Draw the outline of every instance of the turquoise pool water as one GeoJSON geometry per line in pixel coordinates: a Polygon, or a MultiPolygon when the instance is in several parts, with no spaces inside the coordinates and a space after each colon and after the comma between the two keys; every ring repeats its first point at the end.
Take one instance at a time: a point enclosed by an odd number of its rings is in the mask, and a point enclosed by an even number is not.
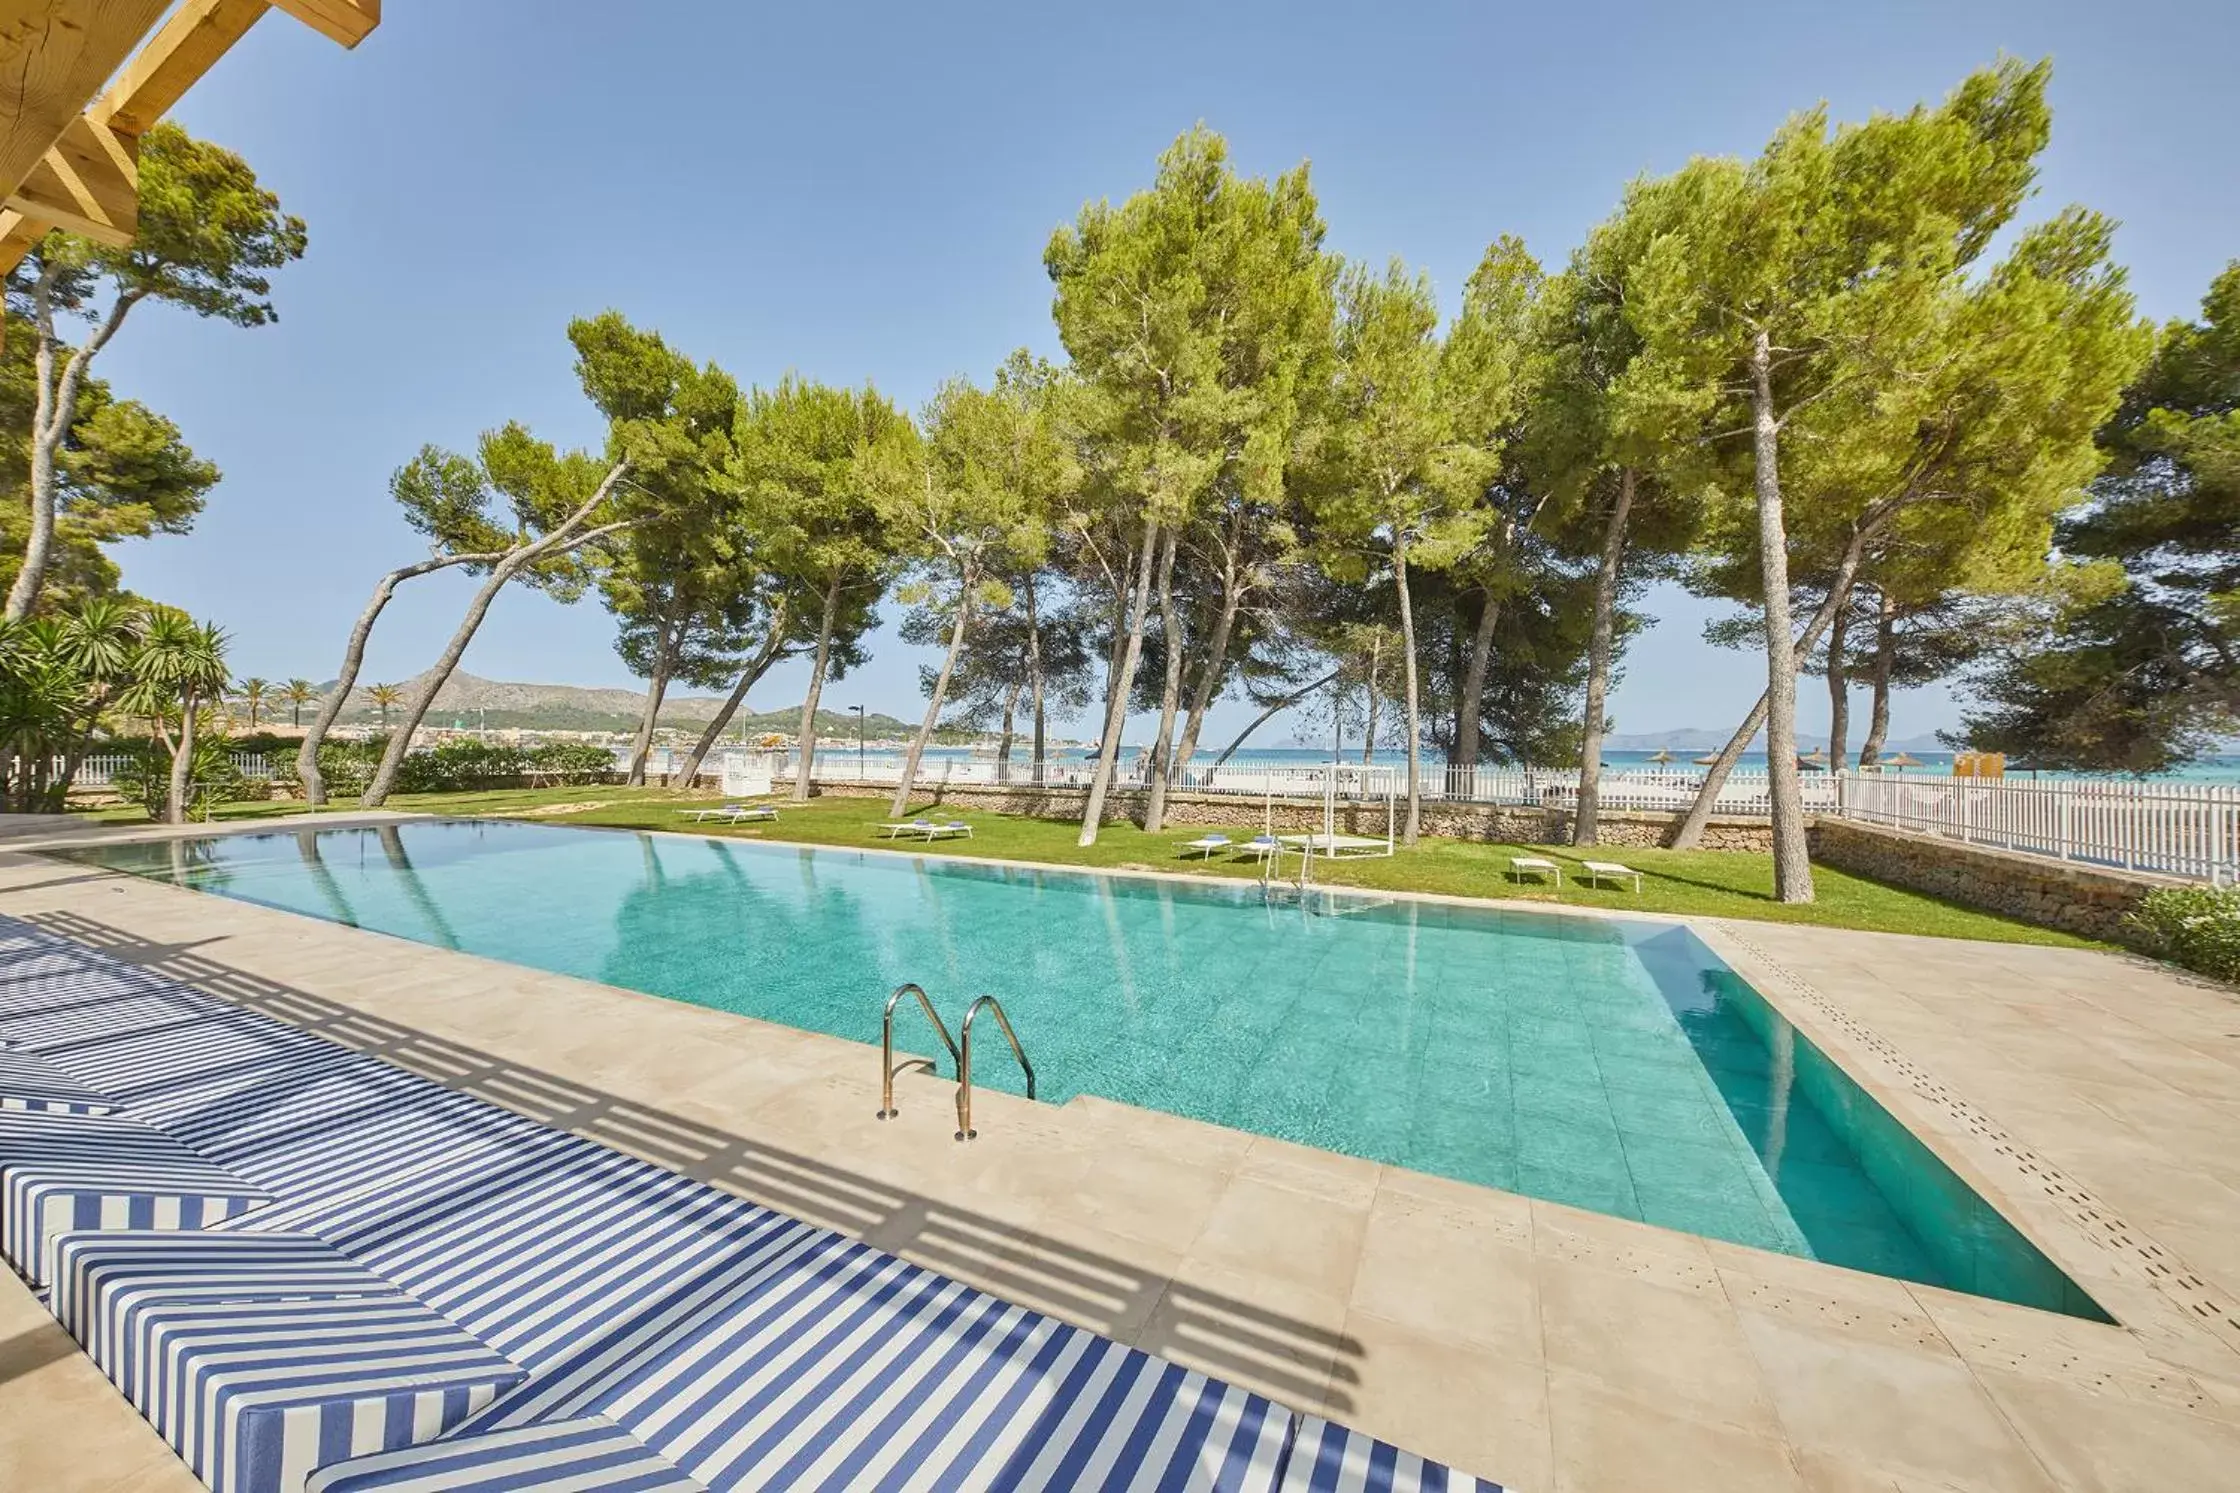
{"type": "MultiPolygon", "coordinates": [[[[1208,886],[885,854],[493,821],[413,821],[391,826],[104,846],[78,858],[209,892],[844,1037],[876,1042],[883,996],[905,979],[923,984],[953,1023],[972,995],[998,995],[1034,1061],[1045,1101],[1087,1093],[1709,1236],[2058,1311],[2106,1319],[2078,1287],[1683,927],[1326,895],[1270,901],[1258,886],[1208,886]]],[[[1020,1091],[1008,1054],[992,1046],[975,1066],[977,1081],[1020,1091]]],[[[927,1052],[932,1039],[915,1020],[898,1022],[898,1044],[927,1052]]]]}

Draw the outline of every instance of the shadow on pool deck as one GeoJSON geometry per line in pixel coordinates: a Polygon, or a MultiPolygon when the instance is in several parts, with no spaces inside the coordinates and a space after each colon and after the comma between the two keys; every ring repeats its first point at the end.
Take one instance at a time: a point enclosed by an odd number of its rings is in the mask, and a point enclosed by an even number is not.
{"type": "Polygon", "coordinates": [[[1293,1404],[1341,1415],[1353,1409],[1363,1345],[1353,1338],[845,1168],[610,1094],[223,964],[197,952],[198,943],[161,944],[80,914],[19,913],[24,922],[212,995],[220,996],[515,1111],[857,1238],[1081,1326],[1159,1354],[1186,1341],[1193,1364],[1293,1404]]]}

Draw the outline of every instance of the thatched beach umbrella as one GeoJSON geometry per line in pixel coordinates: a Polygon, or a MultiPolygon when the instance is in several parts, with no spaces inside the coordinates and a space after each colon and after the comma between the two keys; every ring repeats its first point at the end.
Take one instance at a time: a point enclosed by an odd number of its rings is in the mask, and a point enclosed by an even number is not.
{"type": "Polygon", "coordinates": [[[1661,766],[1675,761],[1677,757],[1667,748],[1661,747],[1647,759],[1650,763],[1661,766]]]}
{"type": "Polygon", "coordinates": [[[1920,760],[1903,751],[1881,759],[1881,765],[1888,768],[1895,768],[1902,772],[1905,768],[1923,765],[1920,760]]]}

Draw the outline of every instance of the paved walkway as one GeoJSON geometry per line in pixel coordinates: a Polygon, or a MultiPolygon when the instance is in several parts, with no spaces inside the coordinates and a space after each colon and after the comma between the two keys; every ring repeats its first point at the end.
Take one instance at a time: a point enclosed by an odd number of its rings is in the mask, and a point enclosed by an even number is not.
{"type": "MultiPolygon", "coordinates": [[[[1708,940],[2127,1324],[2109,1328],[1718,1243],[1087,1098],[1052,1107],[985,1092],[974,1146],[953,1143],[948,1084],[905,1078],[899,1119],[879,1123],[873,1048],[28,856],[0,854],[0,909],[523,1110],[846,1231],[997,1292],[1526,1490],[2216,1489],[2240,1479],[2240,999],[2118,956],[1744,923],[1698,925],[1708,940]]],[[[20,1311],[0,1318],[0,1487],[160,1488],[145,1428],[121,1401],[87,1394],[83,1359],[47,1359],[20,1311]],[[92,1481],[56,1481],[48,1401],[67,1410],[92,1481]]]]}

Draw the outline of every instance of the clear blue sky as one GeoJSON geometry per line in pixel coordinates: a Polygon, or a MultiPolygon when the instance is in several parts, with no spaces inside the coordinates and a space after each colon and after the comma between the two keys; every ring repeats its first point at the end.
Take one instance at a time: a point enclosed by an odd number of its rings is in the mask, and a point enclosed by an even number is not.
{"type": "MultiPolygon", "coordinates": [[[[987,374],[1014,345],[1057,354],[1041,248],[1085,200],[1137,189],[1172,136],[1198,119],[1226,133],[1243,168],[1266,173],[1309,159],[1336,250],[1422,265],[1449,298],[1491,237],[1512,231],[1556,265],[1637,172],[1670,170],[1695,153],[1753,153],[1787,113],[1826,98],[1842,118],[1935,97],[2000,51],[2055,58],[2056,129],[2035,213],[2077,200],[2115,216],[2143,310],[2157,318],[2191,312],[2215,269],[2240,252],[2240,174],[2230,111],[2240,16],[2230,5],[2030,3],[1487,6],[1227,5],[792,6],[568,0],[393,0],[382,28],[351,54],[274,12],[199,86],[178,115],[190,130],[240,150],[310,227],[310,255],[279,278],[280,325],[248,333],[144,308],[103,362],[117,388],[167,411],[226,474],[195,534],[134,544],[124,556],[128,584],[228,626],[238,674],[331,678],[348,623],[377,574],[417,551],[385,495],[386,474],[427,440],[458,446],[509,417],[565,442],[600,434],[571,376],[565,321],[610,305],[751,382],[798,371],[836,383],[868,379],[914,405],[947,373],[987,374]]],[[[1620,732],[1731,724],[1763,682],[1759,659],[1701,644],[1702,605],[1661,591],[1613,702],[1620,732]]],[[[597,606],[561,607],[526,592],[503,597],[465,663],[486,677],[628,684],[597,606]]],[[[426,666],[454,621],[466,584],[439,580],[409,587],[376,634],[367,679],[399,678],[426,666]]],[[[891,639],[836,700],[916,716],[916,654],[891,639]]],[[[1937,689],[1901,701],[1898,736],[1951,724],[1951,702],[1937,689]]],[[[798,701],[798,671],[760,687],[762,708],[798,701]]],[[[1824,724],[1824,695],[1809,691],[1802,725],[1824,724]]]]}

